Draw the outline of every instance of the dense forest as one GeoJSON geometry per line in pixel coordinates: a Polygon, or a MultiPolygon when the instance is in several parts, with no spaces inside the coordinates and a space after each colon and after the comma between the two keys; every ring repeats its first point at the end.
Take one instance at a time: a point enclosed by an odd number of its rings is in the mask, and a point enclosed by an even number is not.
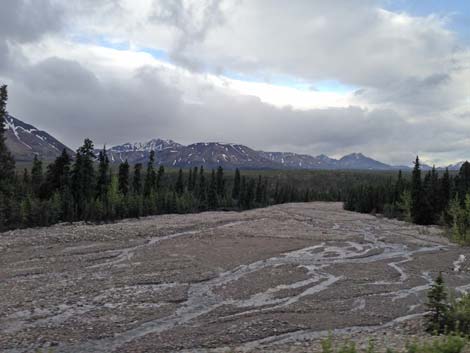
{"type": "Polygon", "coordinates": [[[350,190],[344,201],[344,209],[365,213],[381,213],[388,217],[401,219],[421,225],[437,224],[449,226],[454,240],[461,242],[470,242],[470,162],[464,162],[457,175],[452,176],[447,169],[440,175],[434,167],[423,176],[419,159],[417,156],[411,178],[404,178],[400,170],[395,181],[388,181],[378,185],[364,184],[356,186],[350,190]]]}

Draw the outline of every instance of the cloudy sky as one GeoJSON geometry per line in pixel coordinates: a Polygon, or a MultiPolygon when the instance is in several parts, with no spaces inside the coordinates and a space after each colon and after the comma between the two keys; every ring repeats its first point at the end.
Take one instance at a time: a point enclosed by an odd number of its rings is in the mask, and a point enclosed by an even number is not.
{"type": "Polygon", "coordinates": [[[8,107],[10,114],[49,132],[75,149],[86,136],[92,138],[97,145],[141,141],[155,137],[170,138],[182,143],[202,141],[238,142],[259,149],[339,156],[351,152],[361,152],[388,163],[409,164],[417,153],[427,162],[441,165],[470,158],[470,3],[464,0],[90,0],[2,0],[0,4],[0,81],[9,85],[10,99],[8,107]]]}

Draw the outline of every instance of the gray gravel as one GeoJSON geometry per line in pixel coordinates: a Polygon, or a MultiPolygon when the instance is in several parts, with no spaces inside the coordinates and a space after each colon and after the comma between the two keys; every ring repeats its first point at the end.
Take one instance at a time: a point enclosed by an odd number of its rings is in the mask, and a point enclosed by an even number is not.
{"type": "Polygon", "coordinates": [[[75,224],[13,231],[0,234],[0,352],[34,352],[38,350],[60,352],[316,352],[321,339],[331,332],[337,340],[350,339],[363,346],[370,337],[381,347],[388,345],[400,347],[408,340],[428,338],[421,333],[426,291],[439,271],[443,271],[448,285],[458,292],[470,289],[469,249],[450,244],[436,227],[420,227],[397,221],[343,211],[338,203],[308,203],[283,205],[240,213],[230,212],[213,212],[191,215],[166,215],[103,225],[75,224]]]}

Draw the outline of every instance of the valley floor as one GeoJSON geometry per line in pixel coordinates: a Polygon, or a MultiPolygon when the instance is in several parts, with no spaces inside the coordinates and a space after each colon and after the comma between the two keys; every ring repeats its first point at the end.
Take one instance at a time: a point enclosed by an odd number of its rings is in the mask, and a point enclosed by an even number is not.
{"type": "Polygon", "coordinates": [[[436,227],[421,227],[400,222],[344,211],[339,203],[308,203],[283,205],[239,213],[231,212],[212,212],[188,215],[165,215],[104,225],[59,225],[48,228],[19,230],[0,234],[0,352],[47,352],[50,346],[53,352],[133,352],[313,352],[318,350],[318,341],[330,331],[339,339],[351,338],[364,344],[371,336],[379,345],[403,346],[406,340],[422,335],[421,326],[426,292],[438,272],[443,271],[448,286],[461,292],[470,287],[470,250],[448,243],[436,227]]]}

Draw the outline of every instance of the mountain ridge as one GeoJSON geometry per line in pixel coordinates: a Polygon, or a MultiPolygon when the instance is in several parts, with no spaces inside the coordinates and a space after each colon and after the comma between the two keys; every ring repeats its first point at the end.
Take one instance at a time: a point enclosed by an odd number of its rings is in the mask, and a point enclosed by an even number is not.
{"type": "MultiPolygon", "coordinates": [[[[219,165],[227,169],[292,169],[315,170],[384,170],[411,170],[410,166],[394,166],[378,161],[359,152],[350,153],[338,159],[332,158],[324,154],[315,156],[291,152],[278,152],[257,150],[241,144],[216,142],[200,142],[184,145],[170,139],[154,138],[146,142],[129,142],[111,147],[107,151],[110,161],[116,163],[123,162],[127,159],[131,164],[140,163],[147,163],[151,151],[155,151],[157,165],[184,168],[193,167],[202,165],[207,168],[215,168],[219,165]]],[[[8,115],[5,121],[6,143],[17,162],[29,162],[33,160],[35,155],[46,161],[54,160],[65,148],[69,154],[74,155],[73,151],[50,134],[12,116],[8,115]]],[[[458,170],[463,163],[463,161],[448,166],[449,170],[458,170]]],[[[430,170],[431,166],[422,163],[422,170],[430,170]]],[[[441,171],[446,167],[436,168],[441,171]]],[[[96,153],[100,152],[97,148],[96,153]]]]}
{"type": "MultiPolygon", "coordinates": [[[[399,170],[412,170],[410,166],[395,166],[378,161],[359,152],[350,153],[338,159],[332,158],[324,154],[315,156],[290,152],[272,152],[253,149],[242,144],[214,142],[200,142],[184,145],[168,139],[154,138],[147,142],[126,143],[112,147],[107,150],[112,162],[123,162],[127,159],[129,163],[147,163],[151,150],[155,151],[157,165],[185,168],[202,165],[209,168],[220,166],[229,169],[239,168],[244,169],[294,169],[317,170],[399,170]]],[[[449,170],[458,170],[463,162],[448,166],[449,170]]],[[[429,165],[423,164],[423,170],[431,169],[429,165]]]]}
{"type": "Polygon", "coordinates": [[[32,125],[24,122],[8,114],[4,122],[5,130],[6,144],[17,162],[31,162],[36,154],[41,159],[47,161],[53,160],[61,154],[64,148],[72,155],[75,153],[72,150],[47,132],[39,129],[32,125]]]}

